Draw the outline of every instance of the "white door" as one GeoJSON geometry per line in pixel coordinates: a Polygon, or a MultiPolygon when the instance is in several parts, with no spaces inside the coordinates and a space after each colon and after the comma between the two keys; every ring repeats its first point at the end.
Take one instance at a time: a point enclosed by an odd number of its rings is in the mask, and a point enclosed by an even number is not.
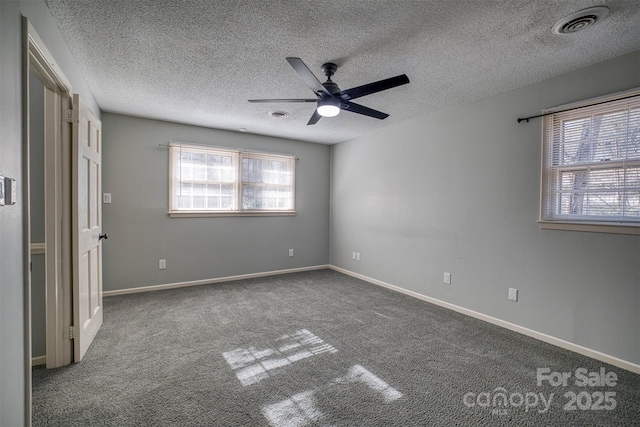
{"type": "Polygon", "coordinates": [[[102,231],[101,178],[101,123],[96,117],[80,100],[77,94],[73,98],[73,139],[72,158],[73,172],[72,176],[73,200],[73,273],[74,361],[79,362],[86,352],[102,324],[103,319],[102,300],[102,256],[100,235],[102,231]]]}

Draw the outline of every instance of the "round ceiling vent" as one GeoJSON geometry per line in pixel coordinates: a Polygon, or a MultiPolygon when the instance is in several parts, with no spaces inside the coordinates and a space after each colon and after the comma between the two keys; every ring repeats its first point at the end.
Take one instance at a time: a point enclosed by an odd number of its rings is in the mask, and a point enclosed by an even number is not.
{"type": "Polygon", "coordinates": [[[593,25],[606,17],[610,10],[604,6],[596,6],[579,11],[565,17],[555,24],[552,29],[555,34],[571,34],[593,25]]]}
{"type": "Polygon", "coordinates": [[[273,111],[269,112],[269,114],[271,117],[278,118],[283,118],[289,115],[289,113],[285,111],[279,110],[277,111],[273,111]]]}

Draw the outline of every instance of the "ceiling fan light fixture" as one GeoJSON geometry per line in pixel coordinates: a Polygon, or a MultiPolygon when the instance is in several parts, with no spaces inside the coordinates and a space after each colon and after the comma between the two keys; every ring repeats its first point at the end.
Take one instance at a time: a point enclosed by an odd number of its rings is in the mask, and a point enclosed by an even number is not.
{"type": "Polygon", "coordinates": [[[338,102],[332,99],[325,99],[327,100],[322,100],[318,102],[317,112],[320,116],[327,117],[332,117],[337,116],[340,112],[340,107],[338,102]]]}

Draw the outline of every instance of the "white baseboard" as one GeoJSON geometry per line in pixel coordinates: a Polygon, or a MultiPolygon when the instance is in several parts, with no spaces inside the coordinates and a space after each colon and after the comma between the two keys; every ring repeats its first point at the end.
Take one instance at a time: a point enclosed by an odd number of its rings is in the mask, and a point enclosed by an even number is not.
{"type": "Polygon", "coordinates": [[[44,356],[32,357],[32,366],[46,365],[46,355],[44,356]]]}
{"type": "Polygon", "coordinates": [[[320,265],[316,266],[313,266],[282,270],[231,276],[182,282],[148,286],[109,291],[103,291],[103,297],[106,297],[136,293],[164,290],[185,287],[234,281],[246,279],[262,277],[315,270],[326,269],[330,267],[329,265],[320,265]]]}
{"type": "Polygon", "coordinates": [[[485,321],[539,340],[559,347],[612,365],[635,373],[640,374],[640,365],[627,361],[618,358],[583,346],[527,328],[471,310],[449,303],[409,290],[335,266],[331,265],[328,267],[339,272],[362,280],[382,287],[402,293],[433,304],[485,321]]]}

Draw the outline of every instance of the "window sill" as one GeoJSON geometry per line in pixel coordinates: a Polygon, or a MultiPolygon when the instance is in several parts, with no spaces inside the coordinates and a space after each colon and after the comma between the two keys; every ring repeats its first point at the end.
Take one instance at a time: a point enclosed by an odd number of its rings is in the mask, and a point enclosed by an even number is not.
{"type": "Polygon", "coordinates": [[[540,220],[538,222],[540,229],[575,231],[618,234],[640,235],[640,226],[636,226],[627,224],[611,224],[580,222],[548,221],[540,220]]]}
{"type": "Polygon", "coordinates": [[[233,211],[212,212],[208,211],[171,211],[167,214],[173,218],[181,218],[216,217],[267,217],[290,216],[295,216],[297,211],[247,211],[243,212],[233,211]]]}

